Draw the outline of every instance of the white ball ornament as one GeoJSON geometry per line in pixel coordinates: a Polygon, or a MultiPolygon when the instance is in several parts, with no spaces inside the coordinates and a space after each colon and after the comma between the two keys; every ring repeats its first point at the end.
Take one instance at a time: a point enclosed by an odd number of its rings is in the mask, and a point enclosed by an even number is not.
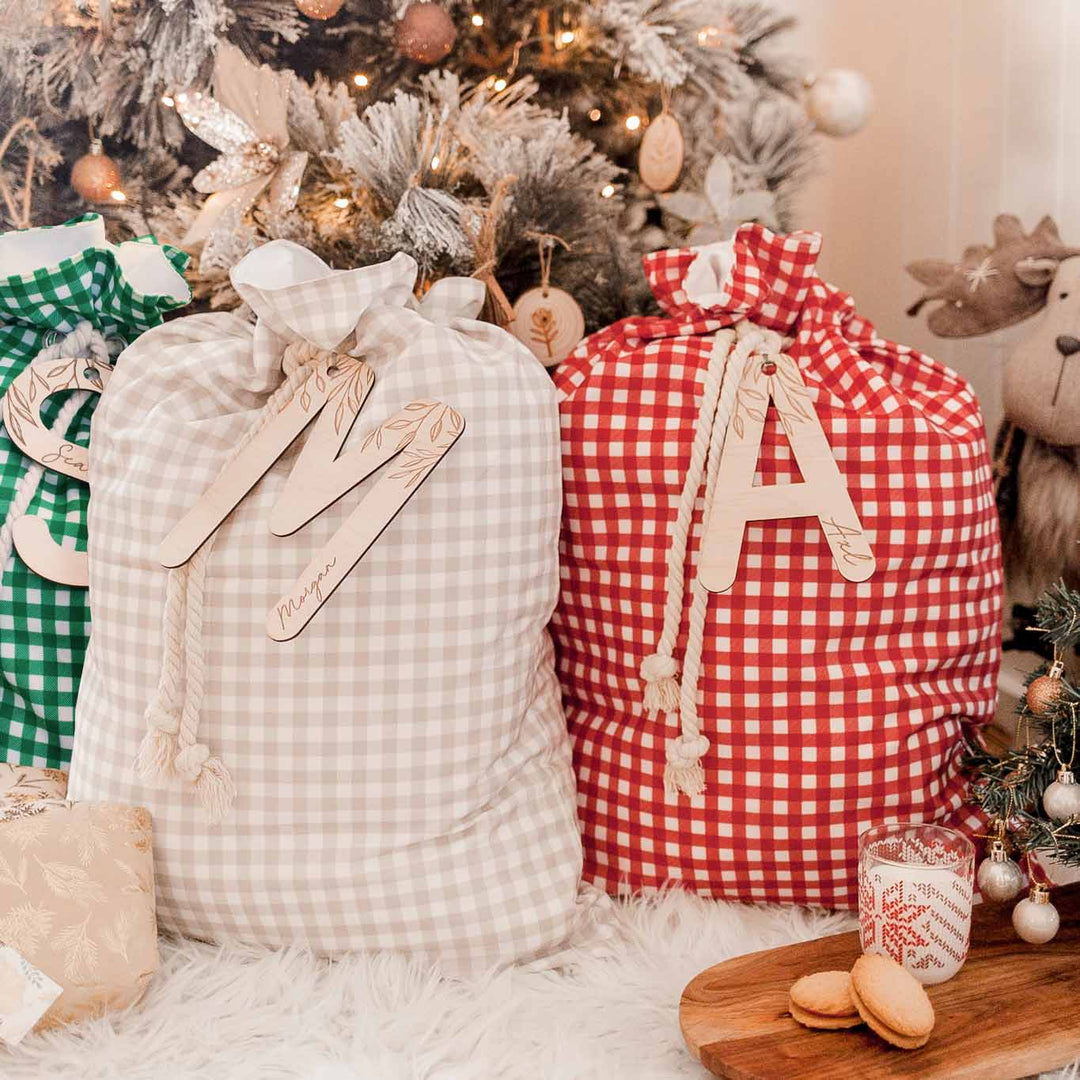
{"type": "Polygon", "coordinates": [[[1012,900],[1020,893],[1023,885],[1023,874],[1018,864],[1009,858],[1004,843],[1000,840],[993,840],[990,846],[989,856],[980,865],[977,876],[979,890],[984,899],[997,902],[1012,900]]]}
{"type": "Polygon", "coordinates": [[[1056,780],[1045,789],[1043,796],[1043,807],[1048,817],[1055,822],[1064,822],[1073,817],[1080,816],[1080,786],[1071,770],[1063,767],[1058,771],[1056,780]]]}
{"type": "Polygon", "coordinates": [[[1056,907],[1049,901],[1049,890],[1045,885],[1036,884],[1032,887],[1029,897],[1020,901],[1013,910],[1012,920],[1014,928],[1019,937],[1030,944],[1043,944],[1049,942],[1057,934],[1060,924],[1060,917],[1056,907]]]}
{"type": "Polygon", "coordinates": [[[847,69],[834,69],[808,79],[805,106],[807,114],[818,130],[832,136],[841,137],[853,134],[865,125],[873,109],[873,92],[868,80],[859,72],[847,69]]]}

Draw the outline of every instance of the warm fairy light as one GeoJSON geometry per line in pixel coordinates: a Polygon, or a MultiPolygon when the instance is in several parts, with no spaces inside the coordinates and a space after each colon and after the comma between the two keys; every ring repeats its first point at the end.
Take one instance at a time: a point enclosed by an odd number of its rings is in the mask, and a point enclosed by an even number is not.
{"type": "Polygon", "coordinates": [[[430,166],[432,170],[438,170],[442,161],[438,155],[434,155],[431,159],[430,166]]]}
{"type": "Polygon", "coordinates": [[[712,49],[722,47],[734,34],[734,25],[730,18],[721,19],[721,25],[705,25],[697,31],[697,42],[700,47],[712,49]]]}
{"type": "Polygon", "coordinates": [[[560,44],[565,46],[573,43],[575,39],[575,32],[572,30],[565,30],[560,33],[559,38],[560,44]]]}
{"type": "Polygon", "coordinates": [[[349,199],[342,197],[334,199],[333,205],[340,209],[346,209],[349,205],[349,199]]]}
{"type": "Polygon", "coordinates": [[[176,95],[176,101],[182,104],[186,102],[187,98],[186,91],[176,95]]]}
{"type": "Polygon", "coordinates": [[[592,108],[588,114],[588,118],[593,122],[600,122],[602,115],[600,108],[592,108]]]}
{"type": "Polygon", "coordinates": [[[175,101],[173,97],[167,94],[166,94],[161,97],[161,103],[166,107],[173,108],[175,105],[175,101]]]}
{"type": "Polygon", "coordinates": [[[126,201],[126,194],[121,190],[115,189],[110,192],[110,196],[114,201],[122,203],[126,201]]]}
{"type": "Polygon", "coordinates": [[[636,131],[641,127],[642,121],[641,117],[636,114],[630,114],[625,121],[625,127],[630,131],[636,131]]]}
{"type": "Polygon", "coordinates": [[[500,78],[493,83],[493,88],[496,92],[500,92],[506,89],[507,83],[506,79],[500,78]]]}
{"type": "Polygon", "coordinates": [[[602,198],[612,198],[616,191],[615,186],[609,183],[602,188],[600,193],[602,198]]]}
{"type": "Polygon", "coordinates": [[[369,85],[369,79],[367,75],[362,73],[356,73],[353,78],[353,82],[357,87],[364,88],[369,85]]]}
{"type": "Polygon", "coordinates": [[[472,15],[471,19],[472,25],[478,28],[484,26],[484,19],[482,15],[478,13],[472,15]]]}

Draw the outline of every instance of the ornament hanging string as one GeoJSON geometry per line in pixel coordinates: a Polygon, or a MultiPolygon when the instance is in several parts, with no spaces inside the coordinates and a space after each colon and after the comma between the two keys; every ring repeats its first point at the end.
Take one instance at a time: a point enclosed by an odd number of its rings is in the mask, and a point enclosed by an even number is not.
{"type": "Polygon", "coordinates": [[[572,246],[556,234],[529,231],[525,234],[527,239],[536,239],[538,244],[538,252],[541,278],[540,285],[543,295],[547,298],[550,288],[551,266],[555,245],[560,244],[566,252],[572,251],[572,246]]]}
{"type": "Polygon", "coordinates": [[[0,144],[0,165],[18,132],[25,130],[31,133],[27,140],[28,150],[24,175],[21,211],[18,206],[14,194],[0,172],[0,191],[15,229],[28,229],[31,224],[32,189],[36,159],[36,142],[34,137],[39,131],[33,119],[23,116],[13,124],[0,144]]]}
{"type": "Polygon", "coordinates": [[[1072,771],[1075,760],[1076,754],[1077,707],[1075,703],[1070,702],[1069,706],[1071,713],[1073,732],[1071,751],[1068,764],[1063,761],[1057,742],[1056,729],[1056,716],[1052,716],[1051,721],[1053,750],[1060,769],[1072,771]]]}

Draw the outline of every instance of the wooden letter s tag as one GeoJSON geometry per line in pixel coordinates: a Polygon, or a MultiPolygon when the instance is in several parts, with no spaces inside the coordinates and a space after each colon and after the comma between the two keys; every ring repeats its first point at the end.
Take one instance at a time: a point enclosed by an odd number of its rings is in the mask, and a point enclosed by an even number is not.
{"type": "MultiPolygon", "coordinates": [[[[51,394],[66,390],[80,390],[102,393],[112,370],[86,357],[49,359],[30,364],[9,385],[0,405],[4,425],[13,443],[26,455],[47,468],[79,480],[88,480],[88,450],[44,426],[41,417],[41,406],[51,394]]],[[[74,587],[86,587],[90,577],[87,553],[63,547],[53,540],[44,521],[29,515],[24,515],[15,521],[12,534],[15,550],[29,568],[43,578],[74,587]]]]}
{"type": "Polygon", "coordinates": [[[841,576],[856,583],[869,579],[875,569],[875,559],[796,362],[784,353],[760,361],[755,357],[745,366],[724,442],[711,514],[705,528],[697,578],[710,592],[724,592],[734,584],[747,522],[816,515],[841,576]],[[770,399],[775,402],[777,412],[803,478],[803,482],[753,487],[753,483],[770,399]]]}

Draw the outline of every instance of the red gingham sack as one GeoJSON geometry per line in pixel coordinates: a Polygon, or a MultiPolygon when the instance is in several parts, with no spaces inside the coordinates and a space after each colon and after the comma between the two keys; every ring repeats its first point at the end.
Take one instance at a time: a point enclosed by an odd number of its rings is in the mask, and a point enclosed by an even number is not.
{"type": "MultiPolygon", "coordinates": [[[[992,716],[999,656],[1002,569],[984,426],[972,389],[955,373],[912,349],[884,340],[855,311],[851,298],[814,275],[820,237],[806,232],[778,237],[759,225],[746,225],[725,245],[659,252],[645,258],[648,280],[667,317],[628,318],[585,340],[555,374],[561,409],[565,503],[561,548],[561,599],[553,620],[564,698],[574,746],[588,879],[613,892],[657,888],[672,882],[716,898],[854,906],[858,834],[871,825],[903,819],[972,826],[961,767],[963,729],[992,716]],[[715,443],[695,487],[691,452],[720,338],[754,364],[760,349],[798,369],[877,563],[868,581],[845,580],[814,516],[749,522],[729,590],[701,595],[697,646],[688,649],[706,499],[726,497],[709,486],[717,456],[715,443]],[[685,501],[684,557],[673,543],[681,499],[685,501]],[[664,656],[666,602],[674,607],[664,656]]],[[[754,483],[788,485],[801,477],[774,405],[769,405],[754,483]]]]}

